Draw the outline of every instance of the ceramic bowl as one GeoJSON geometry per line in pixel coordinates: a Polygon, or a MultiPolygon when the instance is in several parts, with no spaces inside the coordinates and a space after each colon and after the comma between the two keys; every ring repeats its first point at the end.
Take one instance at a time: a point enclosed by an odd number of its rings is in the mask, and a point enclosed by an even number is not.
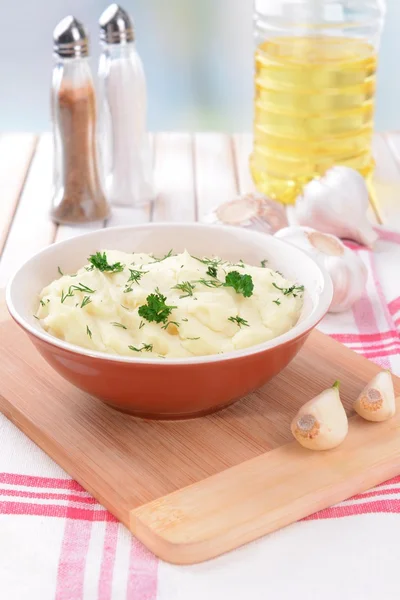
{"type": "Polygon", "coordinates": [[[332,285],[329,277],[312,258],[294,246],[268,235],[238,228],[199,224],[148,224],[98,230],[50,246],[35,255],[22,265],[9,282],[6,293],[7,305],[10,313],[19,326],[24,330],[43,357],[59,374],[82,390],[118,409],[134,415],[151,418],[185,418],[205,414],[224,407],[266,383],[288,365],[300,349],[311,331],[328,311],[332,296],[332,285]],[[84,349],[58,339],[47,333],[33,316],[41,289],[58,276],[57,266],[62,265],[64,272],[74,272],[86,262],[88,256],[100,249],[114,249],[129,252],[142,252],[163,255],[172,248],[177,252],[188,251],[197,256],[218,255],[235,263],[241,259],[250,264],[259,265],[261,260],[267,259],[269,266],[280,271],[291,280],[305,286],[304,305],[299,321],[290,331],[270,341],[258,345],[224,354],[180,359],[154,359],[119,356],[84,349]]]}

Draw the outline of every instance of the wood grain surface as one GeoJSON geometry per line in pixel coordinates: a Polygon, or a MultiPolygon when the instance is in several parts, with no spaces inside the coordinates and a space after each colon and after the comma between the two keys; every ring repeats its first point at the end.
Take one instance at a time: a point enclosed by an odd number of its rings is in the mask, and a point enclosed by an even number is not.
{"type": "MultiPolygon", "coordinates": [[[[317,456],[293,444],[284,449],[291,438],[289,423],[300,405],[339,378],[343,401],[350,414],[352,402],[365,384],[380,368],[319,332],[315,331],[297,358],[277,377],[267,385],[229,408],[213,415],[188,421],[164,422],[140,420],[115,411],[76,389],[60,377],[44,362],[26,336],[4,313],[0,328],[0,339],[8,342],[0,345],[0,410],[79,482],[157,554],[167,561],[194,562],[214,556],[337,501],[387,478],[389,473],[400,471],[400,444],[393,450],[392,426],[398,427],[397,419],[385,425],[358,424],[341,450],[317,456]],[[364,431],[368,452],[355,454],[354,431],[364,431]],[[171,525],[171,537],[165,538],[165,518],[171,525]],[[285,509],[277,519],[275,502],[285,509]],[[197,534],[191,533],[193,521],[198,522],[197,534]],[[297,470],[302,471],[305,478],[301,486],[297,470]],[[322,477],[324,461],[327,467],[327,477],[322,477]],[[200,531],[208,531],[206,544],[200,531]],[[306,498],[298,507],[298,497],[306,498]]],[[[356,433],[361,444],[363,433],[356,433]]],[[[397,393],[400,386],[396,379],[397,393]]]]}

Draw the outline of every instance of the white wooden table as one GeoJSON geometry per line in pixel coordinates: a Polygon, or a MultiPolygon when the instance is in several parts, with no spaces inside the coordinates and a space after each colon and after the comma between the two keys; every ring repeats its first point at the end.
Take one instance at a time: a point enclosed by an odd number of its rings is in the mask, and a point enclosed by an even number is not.
{"type": "MultiPolygon", "coordinates": [[[[153,209],[135,209],[114,207],[111,218],[105,223],[96,226],[110,226],[139,223],[149,221],[194,221],[217,204],[233,198],[236,194],[254,190],[248,167],[248,158],[251,151],[251,136],[244,134],[230,136],[217,133],[158,133],[153,136],[155,181],[159,194],[153,209]]],[[[0,288],[5,285],[10,275],[20,263],[37,251],[49,244],[84,232],[84,227],[55,226],[48,217],[51,200],[52,152],[51,134],[47,133],[40,136],[28,133],[0,135],[0,288]]],[[[374,154],[377,163],[375,177],[376,205],[370,216],[396,229],[400,229],[400,133],[376,134],[374,141],[374,154]]]]}
{"type": "MultiPolygon", "coordinates": [[[[136,542],[121,525],[105,517],[92,521],[82,516],[92,500],[31,442],[0,414],[0,598],[6,600],[176,600],[218,600],[227,595],[233,600],[274,598],[287,600],[295,595],[302,600],[321,599],[321,592],[326,600],[399,600],[400,582],[398,576],[400,521],[400,476],[379,489],[343,503],[325,518],[301,522],[219,559],[189,568],[181,568],[159,562],[136,542]],[[79,510],[79,517],[70,516],[74,510],[79,510]]],[[[251,135],[160,133],[153,136],[155,182],[160,195],[153,207],[142,209],[114,208],[111,218],[105,223],[76,228],[54,225],[49,218],[52,176],[52,146],[50,134],[37,135],[21,133],[0,135],[0,288],[4,286],[18,265],[34,253],[51,243],[73,236],[93,227],[133,224],[150,221],[192,221],[198,219],[215,205],[254,189],[248,169],[248,157],[251,151],[251,135]]],[[[370,270],[368,296],[359,307],[356,326],[348,314],[340,324],[325,322],[326,332],[341,333],[335,338],[347,341],[349,346],[400,375],[400,284],[396,275],[400,258],[400,237],[396,234],[397,241],[393,256],[386,248],[375,259],[383,280],[378,290],[374,272],[370,270]]],[[[376,162],[374,204],[370,211],[372,219],[400,231],[400,132],[375,135],[374,151],[376,162]]],[[[95,505],[93,514],[103,514],[103,507],[95,505]]],[[[369,265],[371,257],[363,250],[365,260],[369,265]]]]}

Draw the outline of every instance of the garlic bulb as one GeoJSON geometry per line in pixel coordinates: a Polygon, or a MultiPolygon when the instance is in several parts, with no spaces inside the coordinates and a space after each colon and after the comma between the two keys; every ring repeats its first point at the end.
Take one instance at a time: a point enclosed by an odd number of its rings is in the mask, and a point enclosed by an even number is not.
{"type": "Polygon", "coordinates": [[[335,236],[320,232],[308,227],[287,227],[278,232],[274,235],[308,252],[316,261],[319,265],[326,269],[331,278],[333,286],[333,298],[329,312],[342,312],[347,310],[362,296],[366,286],[367,278],[367,271],[365,265],[357,254],[348,248],[335,236]]]}
{"type": "Polygon", "coordinates": [[[393,383],[390,371],[386,370],[379,373],[371,380],[363,390],[355,402],[353,408],[360,416],[369,421],[379,422],[384,421],[394,416],[396,409],[395,395],[394,390],[393,383]]]}
{"type": "Polygon", "coordinates": [[[294,418],[291,424],[291,431],[296,440],[303,446],[309,449],[316,450],[326,450],[331,449],[339,445],[346,438],[348,431],[348,422],[346,414],[339,395],[339,383],[336,381],[334,385],[303,405],[294,418]]]}
{"type": "Polygon", "coordinates": [[[367,217],[369,202],[368,188],[364,179],[358,172],[348,167],[336,166],[326,172],[324,176],[313,180],[306,184],[301,195],[297,199],[295,205],[288,208],[287,214],[290,225],[310,226],[322,232],[335,235],[340,238],[353,240],[369,247],[373,246],[378,237],[367,217]]]}

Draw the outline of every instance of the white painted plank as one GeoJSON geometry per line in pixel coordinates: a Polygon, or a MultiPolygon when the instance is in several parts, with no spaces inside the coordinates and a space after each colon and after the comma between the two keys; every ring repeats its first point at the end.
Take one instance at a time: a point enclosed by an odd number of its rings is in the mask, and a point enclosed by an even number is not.
{"type": "Polygon", "coordinates": [[[185,133],[160,133],[155,136],[154,151],[154,175],[157,194],[152,213],[152,220],[157,222],[161,221],[188,222],[196,220],[196,209],[194,183],[192,135],[185,133]]]}
{"type": "Polygon", "coordinates": [[[233,155],[232,144],[230,136],[224,134],[210,133],[195,134],[194,153],[195,177],[195,185],[197,200],[199,218],[221,203],[231,200],[237,195],[238,191],[237,177],[233,155]]]}
{"type": "Polygon", "coordinates": [[[376,134],[373,143],[373,148],[376,165],[373,183],[373,199],[378,216],[381,222],[393,229],[400,229],[400,135],[394,133],[387,136],[383,134],[376,134]]]}
{"type": "Polygon", "coordinates": [[[10,276],[21,263],[53,241],[56,229],[49,217],[51,202],[52,170],[52,140],[50,134],[44,134],[39,141],[10,231],[4,249],[0,265],[0,287],[4,287],[10,276]]]}
{"type": "Polygon", "coordinates": [[[7,237],[20,197],[34,152],[37,141],[37,136],[29,133],[3,134],[0,139],[0,255],[6,241],[7,237]]]}
{"type": "Polygon", "coordinates": [[[249,133],[242,134],[235,134],[233,137],[233,143],[239,191],[243,194],[257,191],[251,176],[249,165],[249,160],[253,147],[253,136],[249,133]]]}

